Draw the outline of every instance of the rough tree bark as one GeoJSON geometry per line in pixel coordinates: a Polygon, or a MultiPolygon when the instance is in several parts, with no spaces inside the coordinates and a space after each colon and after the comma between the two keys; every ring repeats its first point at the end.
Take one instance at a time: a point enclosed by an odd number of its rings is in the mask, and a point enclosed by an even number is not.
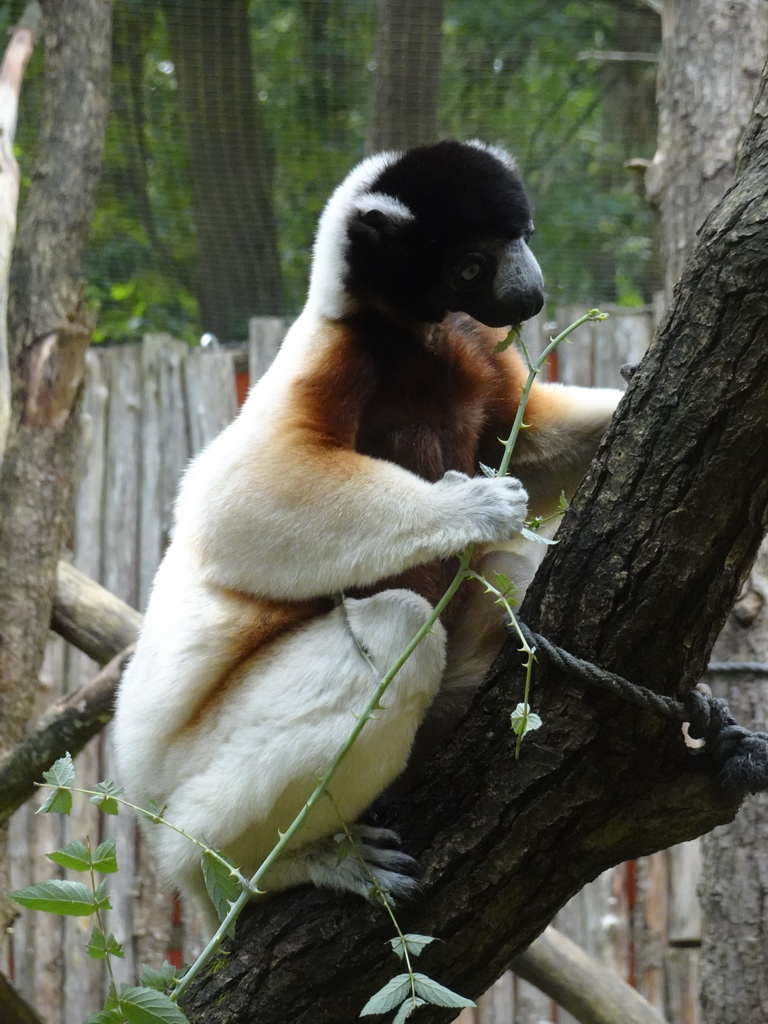
{"type": "Polygon", "coordinates": [[[658,148],[645,178],[648,197],[658,205],[662,229],[661,243],[666,296],[670,297],[699,227],[732,182],[736,149],[747,122],[768,46],[768,20],[765,13],[765,0],[663,0],[661,5],[662,45],[658,88],[659,98],[658,148]]]}
{"type": "Polygon", "coordinates": [[[443,0],[378,0],[374,60],[375,70],[369,110],[366,152],[372,153],[388,149],[402,149],[436,141],[438,133],[438,99],[441,65],[441,35],[444,5],[443,0]]]}
{"type": "Polygon", "coordinates": [[[44,0],[43,8],[45,52],[45,101],[38,156],[15,247],[9,286],[9,363],[12,375],[12,402],[8,439],[0,481],[0,720],[3,724],[0,751],[10,748],[22,735],[29,715],[48,631],[58,560],[69,517],[80,428],[77,410],[91,325],[77,278],[98,185],[107,110],[109,63],[110,6],[107,0],[44,0]]]}
{"type": "Polygon", "coordinates": [[[1,464],[11,417],[11,379],[9,357],[7,312],[8,302],[8,281],[13,243],[15,237],[20,176],[19,167],[13,151],[19,98],[24,73],[40,29],[41,12],[38,3],[30,3],[26,8],[20,22],[10,30],[10,40],[0,68],[0,460],[1,464]]]}
{"type": "MultiPolygon", "coordinates": [[[[607,438],[523,604],[522,617],[561,646],[661,692],[672,693],[693,685],[707,663],[712,644],[750,566],[768,522],[768,348],[764,343],[768,278],[768,83],[765,72],[738,183],[704,225],[654,346],[636,374],[607,438]]],[[[540,666],[533,699],[546,725],[525,743],[523,760],[515,763],[507,715],[521,697],[517,645],[510,640],[466,721],[424,771],[420,786],[382,817],[399,831],[423,868],[424,896],[400,912],[405,929],[446,939],[427,947],[418,964],[424,972],[469,996],[482,994],[580,886],[611,865],[692,838],[734,817],[740,798],[716,785],[710,759],[686,751],[679,728],[540,666]]],[[[399,969],[386,943],[390,931],[381,912],[358,901],[299,889],[254,907],[238,929],[237,942],[194,987],[184,1002],[191,1019],[212,1024],[247,1022],[352,1022],[366,998],[399,969]]],[[[449,1020],[456,1012],[428,1006],[419,1011],[423,1022],[449,1020]]]]}

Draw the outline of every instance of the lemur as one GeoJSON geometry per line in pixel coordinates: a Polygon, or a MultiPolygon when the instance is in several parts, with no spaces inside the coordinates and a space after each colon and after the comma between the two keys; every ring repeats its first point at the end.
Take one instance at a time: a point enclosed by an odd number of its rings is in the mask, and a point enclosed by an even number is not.
{"type": "MultiPolygon", "coordinates": [[[[172,540],[156,576],[135,654],[120,685],[114,735],[120,779],[135,802],[164,804],[168,820],[226,853],[248,875],[255,871],[306,801],[373,692],[378,678],[421,626],[456,571],[455,553],[474,543],[478,564],[507,559],[527,513],[547,515],[578,485],[614,411],[621,392],[535,382],[508,477],[479,476],[479,464],[496,465],[520,400],[526,369],[515,348],[495,351],[510,326],[534,316],[543,306],[542,273],[528,245],[532,229],[530,206],[516,165],[506,151],[477,142],[447,141],[402,153],[390,152],[364,159],[334,192],[319,221],[307,301],[268,372],[253,386],[237,418],[192,461],[179,488],[172,540]]],[[[496,606],[461,591],[391,684],[384,711],[368,722],[329,787],[345,822],[353,823],[406,766],[418,726],[455,693],[471,692],[501,644],[505,627],[496,606]]],[[[338,811],[324,799],[262,884],[271,891],[306,882],[369,893],[370,879],[356,858],[338,859],[338,811]]],[[[147,832],[166,877],[215,921],[205,890],[197,848],[171,829],[153,827],[147,832]]],[[[368,867],[395,897],[412,889],[408,856],[393,848],[386,831],[359,824],[356,835],[368,867]]]]}

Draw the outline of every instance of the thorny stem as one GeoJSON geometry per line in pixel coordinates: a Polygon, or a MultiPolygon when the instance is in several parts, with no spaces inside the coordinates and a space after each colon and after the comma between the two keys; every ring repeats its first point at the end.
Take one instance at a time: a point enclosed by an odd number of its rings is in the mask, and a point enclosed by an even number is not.
{"type": "MultiPolygon", "coordinates": [[[[367,722],[381,707],[380,703],[390,684],[416,648],[431,630],[461,585],[470,575],[470,564],[476,547],[472,543],[459,555],[460,563],[456,575],[424,624],[378,683],[370,700],[359,716],[356,724],[302,809],[244,888],[243,892],[233,904],[215,934],[178,984],[171,997],[176,1002],[218,948],[252,895],[261,892],[258,885],[301,827],[309,814],[326,790],[330,782],[367,722]]],[[[525,346],[523,350],[529,370],[510,435],[504,443],[505,449],[497,474],[501,476],[507,474],[515,443],[524,422],[524,412],[533,382],[556,347],[573,331],[585,322],[604,319],[606,315],[595,309],[591,309],[549,342],[534,364],[525,346]]],[[[530,671],[529,664],[526,682],[525,702],[527,708],[530,671]]]]}
{"type": "MultiPolygon", "coordinates": [[[[153,824],[164,825],[182,836],[221,863],[244,886],[248,886],[248,881],[225,857],[182,829],[166,819],[160,814],[139,806],[111,792],[108,797],[117,803],[132,810],[149,821],[153,824]]],[[[59,786],[49,783],[35,783],[39,788],[64,789],[72,793],[78,793],[94,797],[104,798],[105,794],[98,791],[69,786],[59,786]]]]}
{"type": "MultiPolygon", "coordinates": [[[[97,884],[92,859],[92,855],[90,837],[86,837],[88,850],[89,862],[89,871],[91,882],[91,886],[94,893],[95,911],[95,915],[98,927],[102,935],[106,938],[107,933],[96,895],[97,889],[97,884]]],[[[105,958],[107,970],[110,980],[112,990],[117,994],[117,987],[112,964],[112,955],[106,947],[107,944],[105,940],[105,958]]]]}
{"type": "MultiPolygon", "coordinates": [[[[503,591],[495,586],[482,574],[470,570],[469,577],[476,580],[484,585],[487,591],[497,595],[497,603],[502,605],[510,620],[510,625],[517,633],[521,643],[520,652],[527,656],[524,665],[526,674],[525,678],[523,703],[525,720],[526,724],[530,712],[529,697],[531,680],[536,648],[529,645],[520,627],[512,608],[511,602],[503,591]]],[[[522,741],[526,731],[524,727],[517,735],[515,754],[515,759],[519,760],[522,741]]]]}
{"type": "Polygon", "coordinates": [[[336,801],[331,792],[327,790],[326,795],[331,801],[345,836],[358,860],[371,881],[372,887],[390,918],[402,945],[403,957],[409,977],[412,998],[415,1002],[417,998],[415,984],[415,978],[411,963],[406,940],[395,915],[390,898],[379,882],[376,876],[360,852],[354,837],[347,823],[343,817],[336,801]]]}

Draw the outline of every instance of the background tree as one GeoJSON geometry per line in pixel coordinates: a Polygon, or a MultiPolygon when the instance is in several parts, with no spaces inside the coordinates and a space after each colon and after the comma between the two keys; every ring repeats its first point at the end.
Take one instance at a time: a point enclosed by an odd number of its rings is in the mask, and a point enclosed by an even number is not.
{"type": "Polygon", "coordinates": [[[441,46],[444,0],[377,0],[376,36],[373,61],[374,67],[373,85],[371,91],[366,148],[369,153],[390,149],[404,149],[438,140],[438,104],[441,73],[441,46]]]}
{"type": "Polygon", "coordinates": [[[246,335],[248,316],[282,313],[280,272],[272,197],[272,158],[254,88],[247,0],[172,0],[165,9],[187,152],[198,253],[198,289],[201,327],[226,341],[246,335]]]}
{"type": "Polygon", "coordinates": [[[10,428],[0,476],[0,719],[3,723],[0,751],[11,748],[24,732],[37,686],[54,596],[56,566],[65,537],[72,501],[74,469],[80,441],[78,406],[84,371],[84,359],[94,321],[86,310],[79,272],[97,192],[106,120],[109,73],[110,8],[106,0],[75,0],[65,5],[43,0],[45,57],[44,102],[38,157],[14,248],[9,289],[9,364],[13,372],[10,428]]]}
{"type": "MultiPolygon", "coordinates": [[[[377,144],[402,144],[432,136],[480,137],[509,146],[520,161],[536,203],[537,247],[553,301],[636,303],[650,300],[657,283],[654,258],[654,219],[625,160],[651,157],[654,145],[653,54],[659,39],[658,16],[646,5],[627,2],[576,5],[568,0],[524,0],[511,6],[501,0],[444,0],[442,22],[436,0],[413,6],[357,0],[196,0],[192,3],[115,0],[115,73],[104,177],[86,267],[92,296],[101,303],[97,340],[136,340],[144,331],[166,330],[193,342],[202,330],[200,289],[210,285],[210,302],[237,287],[230,305],[251,315],[279,310],[295,314],[303,303],[316,216],[332,189],[365,150],[370,121],[377,144]],[[182,83],[183,68],[204,77],[207,107],[182,83]],[[406,32],[390,50],[396,73],[390,76],[381,47],[395,25],[406,32]],[[605,59],[617,51],[630,56],[639,49],[642,60],[605,59]],[[277,230],[277,250],[270,240],[270,211],[277,230]],[[393,87],[400,90],[399,111],[392,110],[393,87]],[[224,231],[218,217],[238,219],[224,231]],[[385,131],[379,110],[390,119],[385,131]],[[220,151],[226,132],[227,156],[220,151]]],[[[19,132],[23,170],[32,155],[39,100],[32,72],[19,132]]],[[[0,19],[18,14],[24,0],[12,0],[0,19]]]]}

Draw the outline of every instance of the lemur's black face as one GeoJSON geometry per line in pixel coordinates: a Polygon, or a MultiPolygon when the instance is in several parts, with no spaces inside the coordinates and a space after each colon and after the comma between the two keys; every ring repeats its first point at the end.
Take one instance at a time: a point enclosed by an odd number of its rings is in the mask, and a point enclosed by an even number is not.
{"type": "Polygon", "coordinates": [[[448,311],[461,311],[494,328],[519,323],[536,314],[543,306],[543,279],[538,265],[527,244],[533,228],[529,204],[519,175],[501,156],[473,144],[446,142],[410,151],[385,168],[371,184],[370,196],[391,197],[392,207],[373,201],[367,210],[364,199],[348,230],[349,243],[347,284],[352,292],[399,313],[427,321],[440,321],[448,311]]]}

